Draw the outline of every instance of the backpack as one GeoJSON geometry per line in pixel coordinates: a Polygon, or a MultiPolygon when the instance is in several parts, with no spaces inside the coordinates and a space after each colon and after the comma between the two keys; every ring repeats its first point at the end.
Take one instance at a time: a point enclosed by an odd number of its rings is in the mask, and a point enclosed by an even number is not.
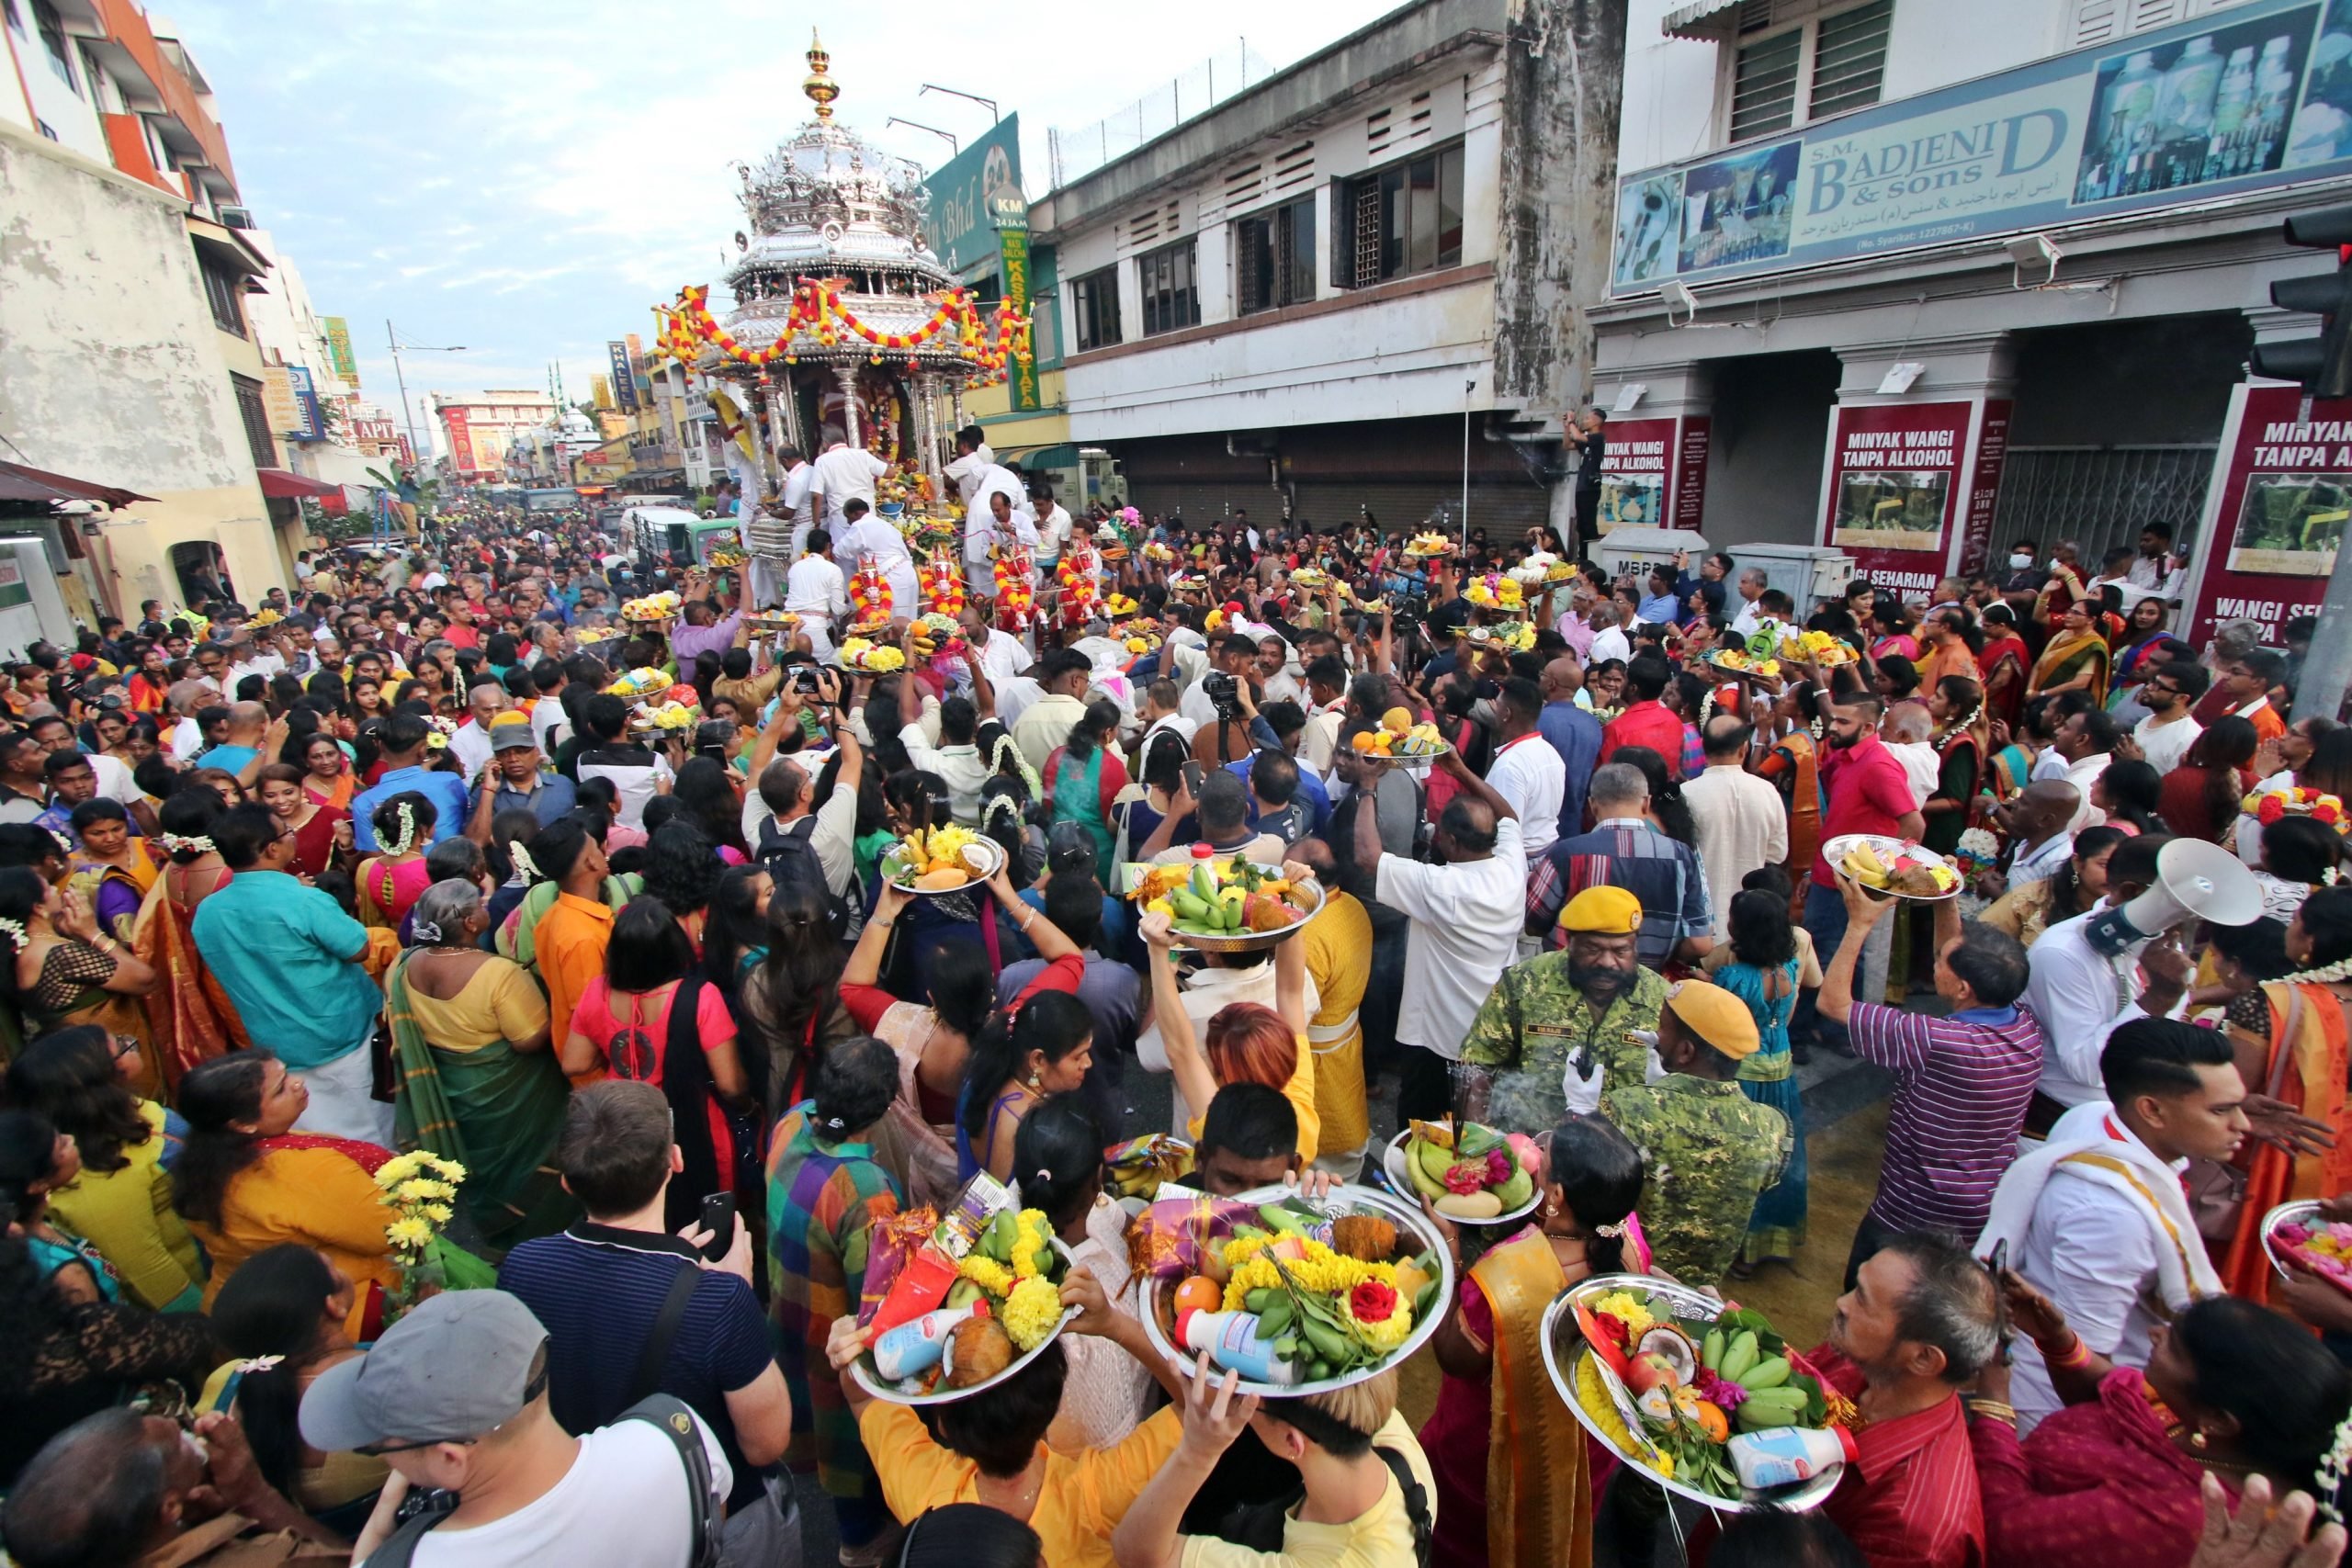
{"type": "Polygon", "coordinates": [[[829,923],[837,941],[847,941],[851,924],[851,905],[846,897],[833,893],[812,841],[818,820],[813,812],[796,820],[788,829],[780,829],[772,816],[762,824],[757,849],[758,859],[778,886],[791,881],[815,889],[825,901],[829,923]]]}
{"type": "MultiPolygon", "coordinates": [[[[1238,1506],[1225,1517],[1216,1533],[1217,1538],[1257,1552],[1279,1554],[1283,1549],[1284,1525],[1288,1515],[1305,1499],[1304,1483],[1280,1497],[1262,1503],[1238,1506]]],[[[1433,1518],[1428,1495],[1402,1452],[1375,1443],[1373,1449],[1398,1483],[1413,1535],[1416,1568],[1429,1568],[1432,1549],[1433,1518]]],[[[377,1558],[369,1558],[369,1568],[376,1568],[377,1558]]]]}
{"type": "MultiPolygon", "coordinates": [[[[676,1448],[689,1482],[691,1530],[695,1544],[691,1568],[718,1568],[723,1544],[723,1510],[714,1494],[715,1483],[707,1451],[690,1407],[673,1396],[657,1393],[637,1402],[617,1419],[644,1421],[663,1432],[676,1448]]],[[[455,1508],[421,1513],[406,1521],[367,1558],[368,1568],[410,1568],[420,1540],[455,1508]]]]}

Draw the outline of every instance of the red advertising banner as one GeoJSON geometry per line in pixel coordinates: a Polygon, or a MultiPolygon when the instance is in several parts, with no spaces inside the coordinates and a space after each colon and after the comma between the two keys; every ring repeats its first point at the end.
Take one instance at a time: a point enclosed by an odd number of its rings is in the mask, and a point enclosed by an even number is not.
{"type": "Polygon", "coordinates": [[[1603,536],[1620,526],[1666,526],[1670,514],[1670,487],[1678,429],[1676,418],[1611,421],[1607,426],[1598,525],[1603,536]]]}
{"type": "Polygon", "coordinates": [[[1878,586],[1928,594],[1946,571],[1952,522],[1962,486],[1962,458],[1974,404],[1969,401],[1839,406],[1833,430],[1824,542],[1854,557],[1859,574],[1878,586]]]}
{"type": "Polygon", "coordinates": [[[1711,415],[1683,415],[1677,447],[1677,467],[1671,494],[1671,525],[1678,529],[1697,531],[1702,524],[1712,431],[1711,415]]]}
{"type": "Polygon", "coordinates": [[[467,411],[461,407],[450,407],[441,410],[449,441],[449,458],[453,471],[460,473],[477,469],[467,411]]]}
{"type": "Polygon", "coordinates": [[[1965,576],[1983,570],[1989,561],[1990,541],[2000,481],[2005,465],[2012,403],[2008,399],[1987,400],[1977,439],[1974,469],[1967,501],[1966,522],[1957,573],[1965,576]]]}
{"type": "Polygon", "coordinates": [[[2278,647],[2286,618],[2319,610],[2352,509],[2352,400],[2312,401],[2305,415],[2301,392],[2294,386],[2246,385],[2238,386],[2208,495],[2196,552],[2199,564],[2185,636],[2202,648],[2220,621],[2246,617],[2264,623],[2266,643],[2278,647]]]}

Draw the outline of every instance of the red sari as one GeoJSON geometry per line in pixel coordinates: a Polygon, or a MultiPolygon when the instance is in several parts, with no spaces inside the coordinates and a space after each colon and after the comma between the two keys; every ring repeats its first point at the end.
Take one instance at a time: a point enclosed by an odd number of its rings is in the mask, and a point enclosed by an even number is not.
{"type": "Polygon", "coordinates": [[[192,919],[199,903],[232,879],[227,870],[198,872],[176,864],[166,864],[149,891],[135,923],[132,945],[135,954],[157,973],[159,983],[142,998],[167,1088],[175,1091],[181,1076],[204,1061],[252,1043],[233,1003],[202,963],[192,936],[192,919]],[[198,892],[191,878],[208,879],[198,892]]]}
{"type": "MultiPolygon", "coordinates": [[[[2168,1438],[2165,1418],[2138,1370],[2118,1367],[2102,1381],[2096,1402],[2067,1407],[2042,1420],[2022,1442],[2009,1422],[1979,1419],[1969,1426],[1985,1523],[1988,1568],[2078,1562],[2107,1568],[2178,1568],[2193,1555],[2204,1523],[2199,1491],[2201,1468],[2168,1438]]],[[[2237,1488],[2226,1475],[2218,1475],[2235,1507],[2237,1488]]]]}

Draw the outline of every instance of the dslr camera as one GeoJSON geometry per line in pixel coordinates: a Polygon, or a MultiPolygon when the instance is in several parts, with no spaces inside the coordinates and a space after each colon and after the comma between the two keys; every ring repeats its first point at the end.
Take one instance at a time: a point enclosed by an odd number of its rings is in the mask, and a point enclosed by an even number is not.
{"type": "Polygon", "coordinates": [[[1211,671],[1201,677],[1202,689],[1213,704],[1221,721],[1231,721],[1238,715],[1238,684],[1235,676],[1223,671],[1211,671]]]}

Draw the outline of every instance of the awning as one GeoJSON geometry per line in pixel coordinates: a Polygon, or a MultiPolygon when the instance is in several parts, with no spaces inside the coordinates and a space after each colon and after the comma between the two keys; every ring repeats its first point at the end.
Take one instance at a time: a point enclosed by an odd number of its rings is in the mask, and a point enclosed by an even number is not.
{"type": "Polygon", "coordinates": [[[64,501],[93,501],[115,507],[155,499],[120,488],[107,486],[17,464],[0,461],[0,501],[51,502],[64,501]]]}
{"type": "Polygon", "coordinates": [[[257,470],[262,491],[266,496],[276,499],[322,499],[332,495],[338,502],[344,499],[342,485],[315,480],[284,469],[265,468],[257,470]]]}
{"type": "Polygon", "coordinates": [[[1709,38],[1715,36],[1731,18],[1727,14],[1737,10],[1746,0],[1694,0],[1668,15],[1662,26],[1662,32],[1666,37],[1709,38]]]}

